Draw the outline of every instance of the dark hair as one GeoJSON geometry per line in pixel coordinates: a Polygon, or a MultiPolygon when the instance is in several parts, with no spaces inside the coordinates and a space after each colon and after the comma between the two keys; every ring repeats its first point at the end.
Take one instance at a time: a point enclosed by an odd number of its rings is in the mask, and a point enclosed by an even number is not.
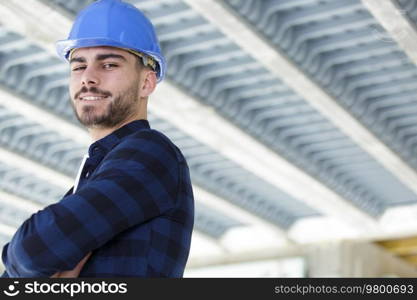
{"type": "Polygon", "coordinates": [[[142,58],[137,55],[135,55],[138,61],[138,64],[143,67],[145,67],[144,63],[142,58]]]}

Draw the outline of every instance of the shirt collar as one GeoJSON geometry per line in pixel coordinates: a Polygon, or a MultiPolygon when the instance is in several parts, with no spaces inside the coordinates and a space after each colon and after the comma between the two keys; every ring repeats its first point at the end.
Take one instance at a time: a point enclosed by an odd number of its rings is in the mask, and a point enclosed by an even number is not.
{"type": "Polygon", "coordinates": [[[121,141],[125,137],[141,129],[151,129],[148,121],[144,119],[136,120],[129,123],[116,130],[110,134],[99,140],[90,145],[88,152],[89,153],[89,157],[93,157],[94,154],[100,151],[104,154],[107,153],[121,141]]]}

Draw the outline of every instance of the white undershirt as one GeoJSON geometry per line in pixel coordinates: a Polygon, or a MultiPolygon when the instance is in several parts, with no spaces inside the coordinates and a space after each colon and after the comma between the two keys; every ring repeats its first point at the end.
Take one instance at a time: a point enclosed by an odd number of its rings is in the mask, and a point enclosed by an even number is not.
{"type": "Polygon", "coordinates": [[[73,193],[75,193],[77,189],[82,172],[83,169],[86,161],[89,156],[88,154],[85,154],[83,158],[76,177],[73,190],[73,193]]]}

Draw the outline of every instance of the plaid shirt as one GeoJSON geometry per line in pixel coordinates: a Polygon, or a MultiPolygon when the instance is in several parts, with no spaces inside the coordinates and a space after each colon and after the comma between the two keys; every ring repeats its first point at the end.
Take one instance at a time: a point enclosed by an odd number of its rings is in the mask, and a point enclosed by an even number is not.
{"type": "Polygon", "coordinates": [[[93,251],[91,256],[80,273],[80,277],[182,277],[188,257],[194,218],[194,202],[188,167],[186,161],[178,148],[160,132],[150,129],[148,121],[140,120],[130,123],[91,145],[89,149],[89,156],[82,171],[77,191],[72,194],[72,189],[57,203],[50,205],[34,214],[20,226],[10,242],[3,247],[2,258],[6,270],[2,277],[48,277],[59,271],[73,269],[88,252],[93,251]]]}

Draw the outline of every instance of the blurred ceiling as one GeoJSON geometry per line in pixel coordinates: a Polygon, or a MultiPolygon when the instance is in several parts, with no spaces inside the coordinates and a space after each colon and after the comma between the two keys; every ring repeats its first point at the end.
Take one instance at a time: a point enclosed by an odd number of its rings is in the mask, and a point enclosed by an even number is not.
{"type": "MultiPolygon", "coordinates": [[[[168,75],[151,99],[149,119],[152,127],[165,133],[181,148],[189,163],[196,201],[195,231],[189,265],[244,252],[271,249],[335,239],[355,239],[386,240],[394,237],[417,235],[417,0],[233,0],[130,0],[149,17],[156,27],[163,51],[168,61],[168,75]]],[[[92,0],[10,0],[0,2],[0,237],[3,244],[32,212],[59,200],[71,186],[82,157],[89,145],[89,136],[73,116],[67,89],[69,67],[55,56],[54,41],[66,38],[75,15],[92,0]]]]}

